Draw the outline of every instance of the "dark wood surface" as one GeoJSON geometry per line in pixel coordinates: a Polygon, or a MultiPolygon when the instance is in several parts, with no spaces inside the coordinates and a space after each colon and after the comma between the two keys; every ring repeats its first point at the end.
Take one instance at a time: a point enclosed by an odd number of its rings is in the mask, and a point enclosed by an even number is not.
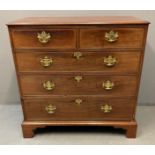
{"type": "Polygon", "coordinates": [[[141,51],[132,51],[127,50],[115,52],[106,51],[100,52],[85,52],[87,51],[81,52],[82,54],[81,58],[78,61],[74,56],[74,51],[70,52],[49,52],[43,51],[43,53],[40,49],[40,52],[30,51],[27,50],[23,52],[19,50],[17,54],[16,52],[16,57],[18,69],[20,73],[38,73],[44,72],[48,73],[57,72],[90,72],[94,71],[96,72],[100,72],[104,74],[122,74],[126,73],[133,74],[137,74],[139,70],[139,65],[140,61],[141,51]],[[117,59],[117,62],[115,66],[111,67],[107,67],[104,63],[104,57],[106,57],[110,55],[117,59]],[[52,59],[53,63],[48,67],[43,67],[40,62],[40,59],[45,57],[46,56],[52,59]]]}
{"type": "Polygon", "coordinates": [[[16,48],[39,48],[46,49],[44,48],[57,49],[72,49],[76,48],[76,30],[72,30],[68,29],[69,30],[61,29],[54,29],[50,30],[48,29],[47,31],[43,27],[42,30],[37,30],[37,28],[35,29],[28,29],[24,31],[25,30],[21,30],[19,31],[18,29],[13,31],[12,32],[13,41],[15,49],[16,48]],[[46,44],[42,44],[38,41],[37,36],[37,34],[42,32],[43,31],[44,31],[51,34],[51,38],[49,42],[46,44]]]}
{"type": "Polygon", "coordinates": [[[82,103],[79,105],[76,104],[75,101],[78,97],[53,97],[53,98],[26,100],[25,99],[24,104],[26,115],[26,116],[25,120],[32,121],[36,121],[61,120],[70,120],[79,121],[84,120],[91,121],[106,120],[110,121],[115,120],[129,120],[133,119],[133,115],[134,111],[133,108],[135,104],[135,99],[131,98],[127,99],[113,99],[102,97],[80,97],[81,100],[82,98],[82,103]],[[56,107],[56,109],[53,114],[48,114],[44,107],[49,106],[47,105],[52,105],[56,107]],[[101,106],[103,106],[107,104],[111,106],[112,106],[112,110],[108,113],[104,113],[101,109],[101,106]]]}
{"type": "Polygon", "coordinates": [[[110,97],[114,96],[118,97],[131,96],[135,96],[136,92],[136,88],[137,78],[136,76],[112,76],[92,75],[81,75],[83,79],[79,82],[78,82],[73,78],[78,75],[61,75],[61,77],[58,73],[58,75],[37,75],[39,76],[32,75],[28,75],[20,76],[21,90],[23,95],[74,95],[101,95],[110,97]],[[50,91],[45,89],[42,84],[46,81],[50,81],[54,82],[55,86],[53,90],[50,91]],[[106,90],[102,87],[104,81],[105,83],[108,79],[114,83],[114,88],[111,90],[106,90]]]}
{"type": "Polygon", "coordinates": [[[76,50],[76,48],[83,49],[95,50],[110,48],[110,49],[129,48],[143,48],[143,42],[144,38],[145,26],[143,27],[134,27],[122,27],[118,26],[112,27],[103,27],[103,26],[96,28],[92,27],[84,28],[79,26],[77,30],[77,28],[72,29],[70,28],[64,28],[62,27],[58,29],[54,28],[53,26],[46,28],[44,26],[40,27],[35,26],[37,27],[32,28],[30,27],[22,29],[23,28],[15,29],[13,28],[11,32],[12,34],[14,46],[17,49],[46,49],[57,50],[72,49],[76,50]],[[46,44],[42,44],[38,41],[37,36],[37,34],[41,32],[44,31],[51,34],[51,38],[49,42],[46,44]],[[110,32],[112,30],[118,33],[119,37],[117,41],[112,43],[109,43],[109,42],[105,40],[105,36],[106,32],[110,32]]]}
{"type": "Polygon", "coordinates": [[[58,18],[54,17],[52,18],[27,18],[8,24],[10,38],[19,86],[24,117],[24,121],[22,125],[23,133],[24,137],[29,138],[33,136],[33,132],[36,128],[57,125],[90,125],[113,126],[117,128],[122,128],[127,130],[126,135],[129,138],[135,138],[137,126],[135,119],[135,114],[139,87],[145,48],[147,32],[149,22],[132,17],[96,17],[58,18]],[[37,38],[37,34],[43,31],[47,31],[52,36],[50,40],[47,44],[41,44],[37,38]],[[119,37],[116,42],[110,43],[105,40],[105,33],[111,31],[118,32],[119,37]],[[104,65],[103,58],[109,55],[117,58],[117,63],[112,67],[107,67],[104,65]],[[51,66],[46,68],[41,66],[40,61],[45,55],[52,58],[53,62],[51,66]],[[49,80],[55,82],[55,87],[51,92],[43,88],[43,82],[49,80]],[[108,91],[103,89],[102,84],[107,80],[111,80],[115,84],[113,89],[108,91]],[[50,104],[54,105],[57,107],[53,115],[48,114],[44,107],[50,104]],[[112,106],[112,111],[109,113],[105,113],[101,110],[101,106],[107,103],[112,106]],[[82,55],[78,61],[73,56],[74,52],[81,52],[82,55]],[[80,106],[74,103],[76,98],[81,98],[83,102],[80,106]],[[78,82],[73,78],[76,76],[82,76],[82,80],[78,82]]]}
{"type": "Polygon", "coordinates": [[[121,28],[113,27],[112,29],[114,32],[118,32],[119,36],[118,40],[116,42],[110,43],[107,41],[106,41],[104,37],[106,32],[109,32],[111,29],[109,28],[103,29],[105,28],[99,29],[80,29],[80,48],[83,49],[92,49],[109,48],[115,48],[113,49],[120,48],[141,48],[143,44],[144,30],[144,28],[121,28]]]}
{"type": "Polygon", "coordinates": [[[125,130],[126,130],[126,137],[129,138],[135,138],[136,136],[137,124],[135,120],[131,120],[133,121],[25,121],[22,123],[22,127],[23,133],[24,138],[32,138],[34,135],[34,130],[37,128],[45,128],[47,126],[113,126],[115,128],[121,128],[125,130]]]}
{"type": "Polygon", "coordinates": [[[93,16],[89,16],[85,17],[30,17],[22,19],[20,19],[16,21],[8,23],[8,25],[92,25],[116,24],[149,24],[149,22],[144,20],[142,20],[138,18],[130,16],[93,16]]]}

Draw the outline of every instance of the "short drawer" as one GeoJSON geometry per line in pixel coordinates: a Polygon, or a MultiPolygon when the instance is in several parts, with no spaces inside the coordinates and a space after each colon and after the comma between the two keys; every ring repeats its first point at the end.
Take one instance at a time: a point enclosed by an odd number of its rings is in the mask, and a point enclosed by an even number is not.
{"type": "Polygon", "coordinates": [[[117,73],[115,74],[134,73],[132,74],[138,73],[141,53],[137,51],[135,52],[130,52],[126,51],[122,52],[29,52],[25,51],[27,52],[20,52],[16,53],[16,56],[17,64],[19,72],[57,72],[62,71],[60,72],[69,71],[75,72],[80,71],[78,72],[87,71],[93,71],[107,73],[117,73]]]}
{"type": "Polygon", "coordinates": [[[60,75],[21,75],[20,77],[21,89],[23,95],[49,95],[47,96],[54,95],[103,95],[112,97],[114,96],[118,97],[125,96],[132,96],[136,95],[137,81],[137,77],[135,76],[112,76],[92,75],[74,74],[68,75],[64,74],[66,75],[58,74],[60,75]]]}
{"type": "Polygon", "coordinates": [[[15,48],[20,49],[35,49],[40,48],[47,49],[45,48],[56,49],[75,49],[76,47],[76,30],[70,29],[45,29],[43,28],[42,30],[38,29],[18,30],[13,30],[11,31],[13,40],[13,44],[15,48]]]}
{"type": "Polygon", "coordinates": [[[100,120],[132,120],[133,118],[134,108],[136,103],[134,99],[131,98],[127,99],[111,99],[100,97],[90,97],[92,96],[82,97],[79,96],[75,97],[65,97],[59,96],[61,97],[43,98],[36,99],[29,100],[29,99],[24,101],[24,105],[25,119],[28,120],[40,121],[59,120],[76,120],[74,121],[83,120],[87,120],[91,121],[100,120]]]}
{"type": "Polygon", "coordinates": [[[144,29],[142,28],[118,28],[106,29],[102,28],[104,29],[81,29],[80,32],[80,48],[83,49],[94,49],[111,48],[142,48],[143,46],[144,33],[144,29]]]}

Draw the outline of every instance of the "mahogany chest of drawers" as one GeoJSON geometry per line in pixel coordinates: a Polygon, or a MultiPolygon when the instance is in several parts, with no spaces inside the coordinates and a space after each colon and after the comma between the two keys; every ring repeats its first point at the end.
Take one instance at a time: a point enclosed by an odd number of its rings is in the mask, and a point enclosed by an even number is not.
{"type": "Polygon", "coordinates": [[[136,105],[142,67],[146,39],[149,22],[140,20],[134,17],[50,17],[45,18],[27,18],[13,22],[8,24],[9,31],[13,54],[19,86],[23,111],[24,115],[24,120],[22,124],[23,134],[26,138],[33,137],[35,128],[42,128],[48,126],[112,126],[118,128],[122,128],[126,130],[126,137],[131,138],[136,137],[136,132],[137,124],[135,118],[136,105]]]}

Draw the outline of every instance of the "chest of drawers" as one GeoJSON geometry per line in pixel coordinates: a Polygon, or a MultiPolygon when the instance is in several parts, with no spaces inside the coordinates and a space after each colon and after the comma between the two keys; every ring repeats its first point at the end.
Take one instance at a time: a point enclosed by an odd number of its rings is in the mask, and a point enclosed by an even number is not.
{"type": "Polygon", "coordinates": [[[21,101],[24,115],[24,120],[22,124],[23,134],[24,138],[33,137],[35,128],[42,128],[48,126],[112,126],[116,128],[122,128],[126,130],[126,137],[131,138],[136,137],[136,132],[137,124],[135,118],[136,105],[141,73],[148,26],[149,22],[132,17],[48,17],[46,18],[27,18],[13,22],[8,24],[9,31],[13,54],[21,97],[21,101]]]}

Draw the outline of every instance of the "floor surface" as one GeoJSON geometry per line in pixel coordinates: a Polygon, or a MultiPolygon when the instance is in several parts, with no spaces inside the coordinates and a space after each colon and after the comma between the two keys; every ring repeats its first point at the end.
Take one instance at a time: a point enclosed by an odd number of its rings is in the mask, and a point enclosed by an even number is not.
{"type": "Polygon", "coordinates": [[[21,124],[23,118],[20,105],[0,105],[0,121],[1,125],[0,130],[0,143],[1,145],[6,144],[11,144],[20,145],[27,144],[32,145],[30,144],[45,145],[47,144],[52,145],[52,144],[59,145],[69,145],[67,144],[73,145],[78,144],[84,145],[88,144],[101,145],[106,144],[104,145],[117,144],[115,145],[126,144],[128,145],[133,144],[155,144],[155,106],[138,106],[137,111],[137,117],[138,125],[137,138],[135,139],[129,139],[125,137],[125,134],[123,130],[116,129],[104,127],[75,127],[77,128],[71,127],[58,127],[42,129],[37,130],[35,135],[34,137],[29,139],[25,139],[22,137],[21,124]]]}

